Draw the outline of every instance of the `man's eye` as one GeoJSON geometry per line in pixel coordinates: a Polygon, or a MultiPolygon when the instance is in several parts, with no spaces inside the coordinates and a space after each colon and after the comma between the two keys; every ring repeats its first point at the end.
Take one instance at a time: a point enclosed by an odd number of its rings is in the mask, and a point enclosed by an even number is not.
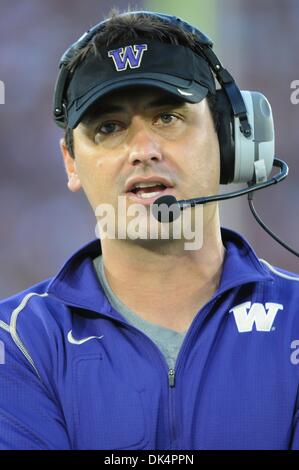
{"type": "Polygon", "coordinates": [[[167,113],[163,113],[159,115],[159,119],[165,124],[169,124],[176,121],[174,120],[177,120],[177,116],[173,115],[175,114],[167,113]]]}
{"type": "Polygon", "coordinates": [[[98,127],[96,133],[106,134],[104,135],[109,134],[119,131],[121,128],[120,124],[119,124],[115,122],[107,122],[98,127]]]}

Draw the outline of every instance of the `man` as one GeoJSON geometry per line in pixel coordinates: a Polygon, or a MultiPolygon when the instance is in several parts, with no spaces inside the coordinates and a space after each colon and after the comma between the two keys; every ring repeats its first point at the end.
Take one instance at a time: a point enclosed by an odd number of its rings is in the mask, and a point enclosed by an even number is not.
{"type": "MultiPolygon", "coordinates": [[[[260,262],[246,240],[228,229],[220,229],[218,205],[214,203],[184,212],[202,235],[202,245],[193,250],[187,249],[185,232],[180,228],[178,237],[170,229],[168,237],[164,237],[168,223],[162,223],[155,236],[151,236],[152,204],[162,195],[174,195],[178,200],[218,193],[221,172],[214,79],[206,61],[197,53],[194,36],[178,22],[164,22],[163,18],[150,14],[133,12],[126,15],[115,15],[66,62],[71,78],[65,82],[63,124],[67,132],[61,146],[70,191],[83,189],[97,217],[101,237],[80,250],[67,261],[58,275],[2,302],[0,312],[0,338],[5,346],[5,361],[0,370],[0,448],[11,449],[299,449],[298,357],[299,321],[297,311],[299,296],[298,277],[260,262]],[[118,211],[124,202],[127,210],[114,220],[115,238],[99,215],[103,206],[118,211]],[[139,229],[146,227],[140,237],[131,226],[135,208],[140,208],[139,229]]],[[[55,108],[57,121],[61,109],[55,108]]]]}

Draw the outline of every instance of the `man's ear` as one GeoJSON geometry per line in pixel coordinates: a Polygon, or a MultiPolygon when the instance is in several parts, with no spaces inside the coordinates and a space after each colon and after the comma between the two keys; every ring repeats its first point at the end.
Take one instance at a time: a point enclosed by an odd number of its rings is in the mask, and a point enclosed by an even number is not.
{"type": "Polygon", "coordinates": [[[75,159],[71,156],[69,151],[66,145],[65,140],[64,138],[61,138],[60,143],[60,147],[68,179],[68,187],[70,191],[75,192],[79,191],[81,188],[81,183],[78,175],[77,172],[75,159]]]}

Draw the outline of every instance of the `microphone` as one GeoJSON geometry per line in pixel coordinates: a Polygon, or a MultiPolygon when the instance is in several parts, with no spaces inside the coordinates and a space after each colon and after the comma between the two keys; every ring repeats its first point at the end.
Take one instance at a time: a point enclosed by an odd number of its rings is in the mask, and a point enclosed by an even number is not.
{"type": "Polygon", "coordinates": [[[286,178],[289,170],[288,165],[284,161],[274,157],[273,166],[280,169],[281,171],[268,180],[257,184],[253,182],[248,183],[248,187],[240,190],[228,193],[190,199],[184,200],[177,200],[174,196],[170,195],[162,196],[155,201],[152,206],[152,212],[154,217],[161,223],[171,223],[180,216],[180,211],[188,207],[195,207],[196,205],[225,200],[235,198],[243,195],[248,194],[248,201],[250,209],[256,220],[266,232],[285,248],[294,254],[294,255],[299,257],[299,253],[284,242],[276,235],[271,230],[259,217],[254,208],[252,200],[253,200],[253,193],[258,190],[263,189],[272,185],[280,182],[286,178]]]}
{"type": "Polygon", "coordinates": [[[184,200],[178,200],[173,196],[170,195],[162,196],[155,201],[152,208],[153,216],[160,222],[171,222],[179,217],[180,211],[187,207],[193,207],[199,204],[203,204],[230,199],[244,195],[267,187],[273,184],[275,184],[283,180],[288,174],[288,165],[283,161],[278,159],[274,159],[273,164],[274,167],[279,167],[281,171],[268,180],[264,182],[256,184],[248,184],[248,188],[246,188],[236,191],[224,194],[220,194],[211,196],[195,198],[184,200]],[[167,213],[169,213],[169,218],[167,221],[167,213]],[[162,210],[167,209],[169,210],[162,210]]]}

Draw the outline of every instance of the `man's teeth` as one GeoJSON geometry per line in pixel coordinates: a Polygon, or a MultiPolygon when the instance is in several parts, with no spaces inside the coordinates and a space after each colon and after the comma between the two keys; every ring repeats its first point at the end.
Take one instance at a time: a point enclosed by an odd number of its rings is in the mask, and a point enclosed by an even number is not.
{"type": "Polygon", "coordinates": [[[143,193],[138,194],[138,197],[143,198],[149,198],[157,196],[162,193],[160,192],[162,191],[157,191],[159,192],[143,193]]]}
{"type": "Polygon", "coordinates": [[[139,183],[135,185],[135,187],[136,189],[141,188],[153,187],[158,186],[164,186],[160,183],[155,183],[155,182],[153,183],[139,183]]]}
{"type": "Polygon", "coordinates": [[[137,197],[144,199],[155,197],[160,195],[164,189],[166,189],[165,185],[159,182],[150,182],[144,183],[146,182],[140,182],[135,185],[132,191],[137,195],[137,197]],[[152,188],[153,190],[151,193],[148,188],[152,188]],[[158,191],[156,190],[159,189],[158,191]]]}

